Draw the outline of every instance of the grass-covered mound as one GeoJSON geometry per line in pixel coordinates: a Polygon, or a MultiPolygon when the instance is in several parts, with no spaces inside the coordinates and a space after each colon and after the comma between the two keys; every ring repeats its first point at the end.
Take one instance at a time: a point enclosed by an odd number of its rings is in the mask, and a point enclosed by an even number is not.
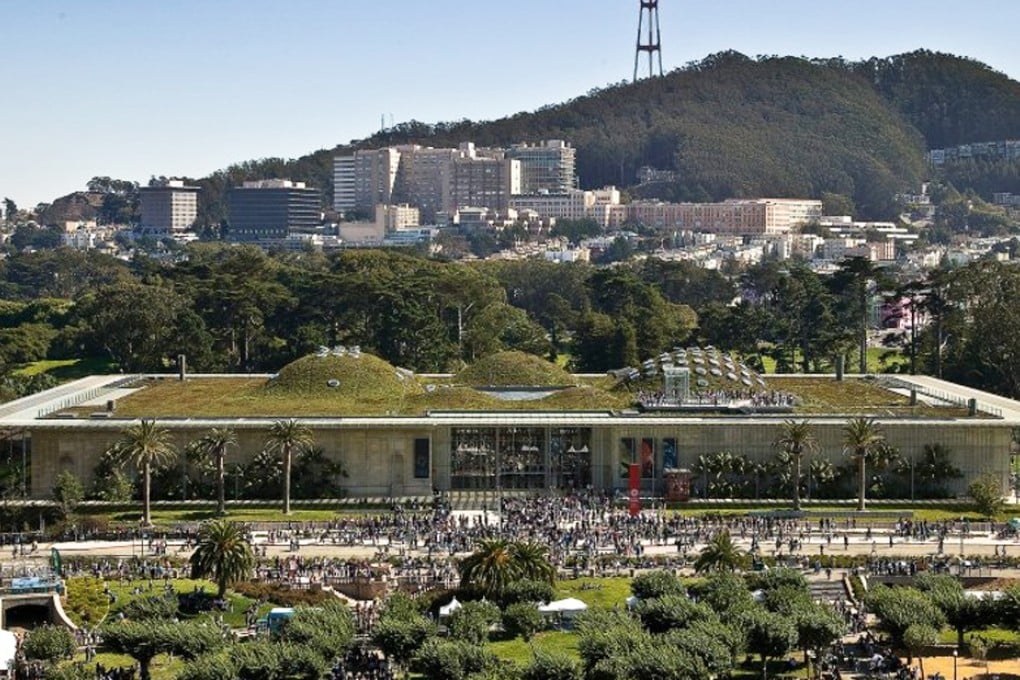
{"type": "MultiPolygon", "coordinates": [[[[612,394],[598,388],[586,385],[581,385],[558,391],[540,400],[542,408],[570,410],[601,410],[609,408],[622,408],[628,406],[633,401],[628,395],[622,396],[618,393],[612,394]]],[[[527,402],[533,404],[536,402],[527,402]]]]}
{"type": "Polygon", "coordinates": [[[455,383],[479,387],[486,386],[566,386],[575,384],[575,378],[558,366],[534,355],[518,351],[505,351],[482,358],[456,375],[455,383]]]}
{"type": "Polygon", "coordinates": [[[428,410],[492,410],[506,408],[507,403],[485,393],[463,386],[459,387],[443,385],[438,385],[430,392],[418,394],[408,399],[405,403],[405,411],[410,414],[422,414],[428,410]]]}
{"type": "Polygon", "coordinates": [[[398,401],[407,396],[420,393],[423,389],[410,372],[399,370],[387,362],[370,354],[361,353],[355,357],[350,354],[339,356],[331,354],[325,356],[309,355],[288,364],[266,386],[268,393],[305,394],[319,396],[334,395],[339,398],[354,398],[367,401],[398,401]]]}

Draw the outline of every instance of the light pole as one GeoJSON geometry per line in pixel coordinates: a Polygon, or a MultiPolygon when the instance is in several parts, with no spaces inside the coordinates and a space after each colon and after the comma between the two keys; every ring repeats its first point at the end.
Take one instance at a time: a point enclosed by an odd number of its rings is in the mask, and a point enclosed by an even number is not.
{"type": "Polygon", "coordinates": [[[959,572],[961,576],[964,574],[964,529],[961,525],[960,530],[960,535],[959,558],[959,572]]]}
{"type": "Polygon", "coordinates": [[[954,649],[953,652],[953,664],[954,674],[953,676],[954,680],[958,680],[958,654],[959,654],[958,650],[954,649]]]}

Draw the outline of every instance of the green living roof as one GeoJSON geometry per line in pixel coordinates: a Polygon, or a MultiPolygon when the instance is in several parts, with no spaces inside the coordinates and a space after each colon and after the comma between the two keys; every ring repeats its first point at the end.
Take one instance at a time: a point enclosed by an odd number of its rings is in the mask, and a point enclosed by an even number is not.
{"type": "MultiPolygon", "coordinates": [[[[451,376],[431,376],[423,380],[370,354],[335,356],[329,353],[301,358],[285,367],[275,377],[253,376],[198,377],[182,381],[171,378],[146,378],[133,385],[137,390],[117,400],[117,416],[155,418],[421,416],[430,411],[586,411],[635,409],[638,390],[656,389],[662,378],[648,377],[629,383],[610,376],[574,376],[539,358],[519,353],[503,353],[479,362],[480,367],[451,376]],[[488,388],[499,385],[549,388],[522,400],[502,400],[488,388]]],[[[794,394],[797,404],[792,415],[852,415],[954,417],[966,415],[966,409],[922,403],[911,407],[907,395],[885,388],[882,380],[854,378],[836,381],[832,375],[812,377],[768,376],[764,389],[794,394]]],[[[713,381],[712,389],[727,384],[713,381]]]]}

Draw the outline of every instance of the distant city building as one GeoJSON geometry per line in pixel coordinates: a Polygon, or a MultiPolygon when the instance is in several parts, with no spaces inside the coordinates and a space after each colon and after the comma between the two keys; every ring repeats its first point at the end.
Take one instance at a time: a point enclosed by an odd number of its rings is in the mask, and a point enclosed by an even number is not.
{"type": "Polygon", "coordinates": [[[367,245],[374,243],[381,244],[387,235],[398,231],[417,228],[419,224],[419,209],[405,204],[399,205],[380,205],[375,206],[374,221],[358,221],[342,222],[337,225],[338,235],[343,242],[348,244],[367,245]]]}
{"type": "Polygon", "coordinates": [[[1011,160],[1020,159],[1020,140],[999,140],[998,141],[971,143],[943,149],[934,149],[928,152],[927,156],[930,164],[935,167],[940,167],[947,162],[977,158],[987,158],[1011,160]]]}
{"type": "Polygon", "coordinates": [[[338,212],[356,211],[371,212],[377,204],[407,203],[420,209],[422,221],[433,223],[441,213],[449,214],[464,206],[489,208],[501,211],[507,209],[510,197],[518,194],[543,192],[560,193],[572,190],[575,185],[575,149],[562,140],[548,140],[536,145],[520,144],[507,149],[477,147],[468,141],[455,148],[434,148],[411,144],[356,152],[334,158],[334,209],[338,212]]]}
{"type": "Polygon", "coordinates": [[[993,194],[993,204],[1011,207],[1016,207],[1020,206],[1020,195],[1009,192],[997,192],[993,194]]]}
{"type": "Polygon", "coordinates": [[[162,186],[143,187],[139,189],[139,195],[141,222],[140,226],[143,231],[162,234],[171,234],[191,230],[197,217],[197,199],[200,188],[196,186],[187,186],[180,180],[171,180],[162,186]]]}
{"type": "Polygon", "coordinates": [[[648,201],[638,201],[628,205],[627,220],[658,229],[680,229],[721,234],[746,235],[766,235],[786,233],[799,226],[820,219],[822,215],[822,202],[818,200],[761,198],[757,199],[731,199],[718,203],[667,203],[648,201]]]}
{"type": "Polygon", "coordinates": [[[545,261],[559,263],[590,262],[590,250],[586,248],[578,248],[574,249],[566,248],[557,248],[544,251],[544,257],[545,261]]]}
{"type": "Polygon", "coordinates": [[[662,170],[654,168],[650,166],[643,166],[638,169],[636,174],[639,184],[645,184],[661,182],[672,182],[676,181],[678,175],[675,171],[669,170],[662,170]]]}
{"type": "Polygon", "coordinates": [[[377,224],[380,224],[385,232],[389,232],[399,230],[410,227],[417,227],[420,223],[420,212],[418,208],[404,204],[398,205],[377,205],[375,209],[375,220],[377,224]]]}
{"type": "Polygon", "coordinates": [[[334,193],[333,207],[335,212],[342,214],[357,209],[357,198],[356,189],[357,185],[356,162],[356,156],[335,156],[334,161],[333,175],[334,193]]]}
{"type": "Polygon", "coordinates": [[[620,206],[620,191],[612,186],[596,190],[585,191],[573,189],[561,193],[543,192],[535,194],[524,194],[511,197],[510,207],[519,211],[531,211],[545,218],[574,220],[591,219],[604,229],[612,225],[614,209],[620,206]]]}
{"type": "Polygon", "coordinates": [[[314,233],[319,227],[321,218],[320,207],[320,195],[317,189],[307,188],[304,183],[275,179],[245,182],[242,187],[231,188],[228,193],[229,223],[228,240],[242,242],[282,239],[293,233],[314,233]]]}
{"type": "Polygon", "coordinates": [[[399,152],[399,163],[394,190],[394,200],[419,207],[423,221],[430,223],[434,222],[438,213],[449,210],[448,188],[453,161],[463,154],[459,149],[422,147],[418,145],[404,145],[396,148],[399,152]]]}
{"type": "Polygon", "coordinates": [[[448,176],[445,210],[450,211],[469,206],[480,206],[502,212],[506,210],[512,197],[520,193],[521,183],[521,165],[519,161],[501,157],[480,157],[472,155],[454,159],[448,176]]]}
{"type": "Polygon", "coordinates": [[[507,149],[507,157],[521,161],[521,194],[533,194],[541,192],[564,193],[576,188],[576,150],[567,142],[560,140],[546,140],[536,144],[516,144],[507,149]]]}
{"type": "Polygon", "coordinates": [[[68,234],[83,230],[93,230],[97,229],[97,222],[94,220],[66,220],[64,223],[63,233],[68,234]]]}

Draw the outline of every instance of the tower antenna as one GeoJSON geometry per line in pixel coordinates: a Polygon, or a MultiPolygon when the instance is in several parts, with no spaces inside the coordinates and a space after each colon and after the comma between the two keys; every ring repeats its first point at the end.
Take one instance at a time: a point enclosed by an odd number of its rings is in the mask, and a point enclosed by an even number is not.
{"type": "Polygon", "coordinates": [[[648,76],[652,78],[655,74],[655,57],[658,61],[658,75],[663,76],[658,8],[659,0],[639,0],[640,4],[633,78],[636,83],[638,75],[639,61],[642,52],[648,52],[648,76]],[[642,41],[642,28],[647,12],[647,32],[646,39],[642,41]]]}

